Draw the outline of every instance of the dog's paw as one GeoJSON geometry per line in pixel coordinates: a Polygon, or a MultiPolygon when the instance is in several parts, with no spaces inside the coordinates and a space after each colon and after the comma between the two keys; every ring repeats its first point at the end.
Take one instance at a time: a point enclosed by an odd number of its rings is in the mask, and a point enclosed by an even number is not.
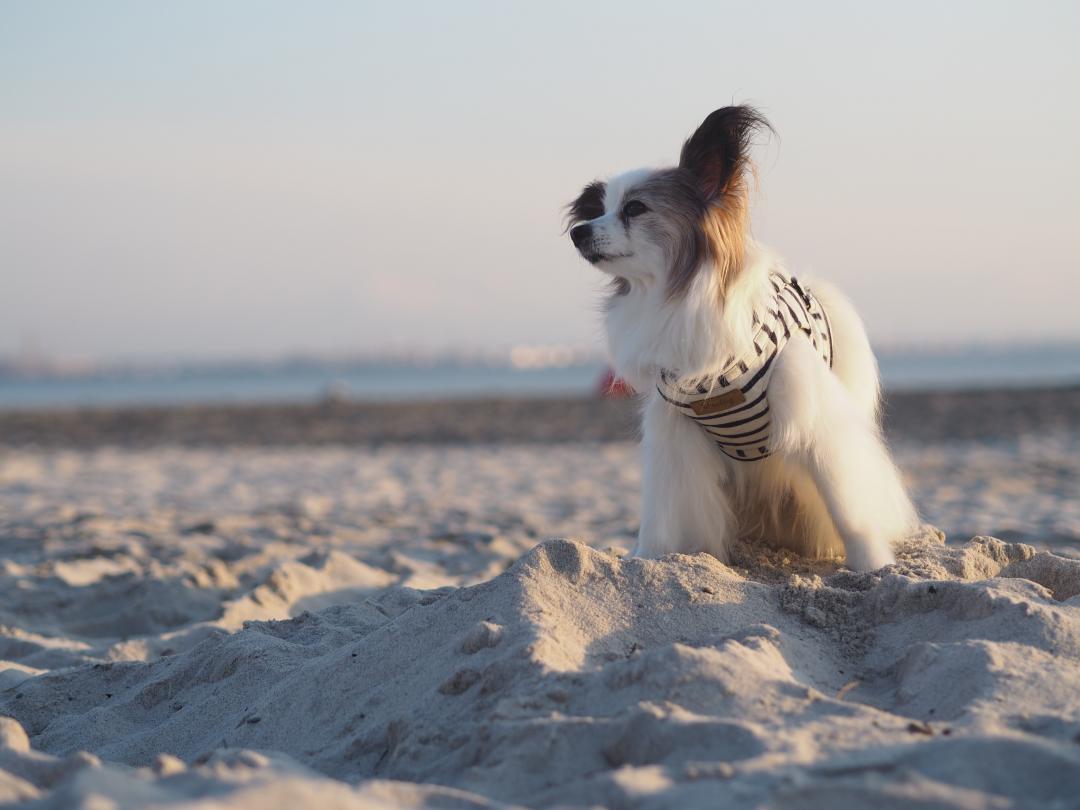
{"type": "Polygon", "coordinates": [[[846,563],[849,568],[858,573],[864,573],[877,570],[895,562],[895,558],[890,548],[883,546],[868,545],[860,548],[848,548],[846,552],[846,563]]]}
{"type": "Polygon", "coordinates": [[[656,559],[667,553],[660,543],[654,541],[644,540],[639,537],[638,541],[629,553],[629,557],[648,559],[656,559]]]}

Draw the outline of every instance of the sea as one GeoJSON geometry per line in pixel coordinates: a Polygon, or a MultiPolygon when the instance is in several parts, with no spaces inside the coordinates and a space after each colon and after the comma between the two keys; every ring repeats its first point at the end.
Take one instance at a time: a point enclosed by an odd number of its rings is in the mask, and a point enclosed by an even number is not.
{"type": "MultiPolygon", "coordinates": [[[[508,364],[442,360],[425,363],[320,364],[316,362],[270,364],[151,366],[82,375],[30,375],[0,374],[0,409],[17,409],[253,403],[298,403],[339,399],[362,401],[402,401],[489,397],[555,397],[596,395],[607,367],[601,360],[580,361],[565,365],[523,368],[508,364]]],[[[877,352],[883,381],[887,390],[955,390],[1080,385],[1080,345],[1057,344],[1027,347],[950,349],[945,351],[913,350],[884,350],[877,352]]]]}

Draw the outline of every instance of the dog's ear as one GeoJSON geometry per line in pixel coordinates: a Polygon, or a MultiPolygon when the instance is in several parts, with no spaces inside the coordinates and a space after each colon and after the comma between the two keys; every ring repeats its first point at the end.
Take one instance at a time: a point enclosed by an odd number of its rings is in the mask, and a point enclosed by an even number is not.
{"type": "Polygon", "coordinates": [[[606,188],[605,184],[599,181],[595,181],[586,186],[577,199],[568,205],[565,220],[565,230],[580,222],[586,222],[601,216],[606,212],[604,204],[606,188]]]}
{"type": "Polygon", "coordinates": [[[755,134],[762,131],[774,132],[773,128],[762,114],[752,107],[744,105],[719,108],[709,115],[682,147],[679,166],[690,171],[698,178],[699,186],[706,199],[710,202],[722,196],[732,184],[740,179],[749,159],[748,153],[755,134]]]}

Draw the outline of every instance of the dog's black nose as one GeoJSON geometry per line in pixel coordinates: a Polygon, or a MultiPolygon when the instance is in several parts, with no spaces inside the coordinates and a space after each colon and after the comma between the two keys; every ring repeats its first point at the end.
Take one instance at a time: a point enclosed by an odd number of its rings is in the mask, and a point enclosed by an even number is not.
{"type": "Polygon", "coordinates": [[[570,236],[573,243],[576,247],[580,248],[582,244],[592,236],[592,228],[590,224],[580,224],[571,229],[570,236]]]}

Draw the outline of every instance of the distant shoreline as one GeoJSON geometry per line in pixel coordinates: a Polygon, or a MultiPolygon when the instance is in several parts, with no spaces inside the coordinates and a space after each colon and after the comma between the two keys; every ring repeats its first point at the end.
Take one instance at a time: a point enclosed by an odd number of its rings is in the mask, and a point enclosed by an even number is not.
{"type": "MultiPolygon", "coordinates": [[[[402,402],[365,402],[331,399],[322,403],[36,408],[0,410],[0,447],[77,448],[108,446],[254,446],[431,444],[635,441],[638,409],[633,400],[604,400],[585,397],[519,396],[515,397],[402,402]]],[[[1080,383],[1056,387],[891,392],[886,396],[885,425],[890,438],[930,441],[998,439],[1026,434],[1080,430],[1080,383]]]]}

